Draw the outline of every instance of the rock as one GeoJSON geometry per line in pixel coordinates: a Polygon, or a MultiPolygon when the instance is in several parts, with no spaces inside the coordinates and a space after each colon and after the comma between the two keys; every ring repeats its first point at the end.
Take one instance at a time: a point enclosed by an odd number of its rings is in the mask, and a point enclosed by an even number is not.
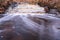
{"type": "Polygon", "coordinates": [[[39,0],[38,5],[45,7],[46,6],[50,8],[48,9],[53,9],[54,8],[58,9],[59,12],[60,10],[60,0],[39,0]]]}

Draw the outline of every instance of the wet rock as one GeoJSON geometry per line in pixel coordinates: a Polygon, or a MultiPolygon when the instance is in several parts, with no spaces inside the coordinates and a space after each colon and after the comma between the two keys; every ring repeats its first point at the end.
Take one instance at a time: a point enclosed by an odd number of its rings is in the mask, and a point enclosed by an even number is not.
{"type": "MultiPolygon", "coordinates": [[[[1,38],[0,39],[3,40],[18,40],[16,39],[21,40],[38,40],[38,34],[39,33],[35,32],[36,28],[33,28],[33,29],[22,20],[20,16],[14,16],[11,20],[7,20],[0,22],[0,30],[4,30],[0,33],[1,38]],[[17,19],[16,20],[16,18],[17,18],[17,19]],[[17,20],[18,20],[18,21],[17,22],[17,20]],[[14,27],[15,27],[15,28],[14,29],[14,27]],[[2,36],[3,36],[3,37],[2,38],[2,36]]],[[[34,25],[33,27],[35,27],[34,25]]]]}

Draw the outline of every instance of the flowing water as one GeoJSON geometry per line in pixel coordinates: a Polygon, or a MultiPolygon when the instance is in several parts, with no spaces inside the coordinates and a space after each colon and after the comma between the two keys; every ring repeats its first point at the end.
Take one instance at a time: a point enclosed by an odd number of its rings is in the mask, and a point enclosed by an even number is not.
{"type": "MultiPolygon", "coordinates": [[[[31,4],[27,4],[27,3],[26,4],[18,4],[16,7],[14,7],[13,10],[12,7],[9,7],[9,9],[6,11],[6,14],[4,14],[4,17],[0,18],[0,26],[2,27],[0,28],[0,33],[3,32],[9,29],[14,29],[16,32],[17,35],[20,35],[20,33],[23,34],[25,38],[24,38],[24,40],[60,40],[60,18],[56,17],[55,14],[47,14],[45,13],[44,8],[37,5],[31,5],[31,4]],[[31,33],[33,35],[37,37],[38,36],[38,38],[36,39],[27,38],[27,37],[29,37],[27,33],[31,33]],[[24,33],[25,33],[25,36],[24,33]],[[7,28],[9,28],[7,29],[7,28]],[[36,34],[36,33],[38,33],[36,34]],[[6,28],[5,28],[6,27],[6,28]],[[1,29],[2,28],[2,29],[1,29]],[[4,28],[4,29],[3,29],[4,28]],[[26,38],[27,38],[27,39],[26,38]]],[[[3,39],[1,39],[2,37],[0,38],[1,40],[3,39]]],[[[29,34],[30,35],[30,34],[29,34]]],[[[4,37],[3,37],[4,38],[4,37]]]]}

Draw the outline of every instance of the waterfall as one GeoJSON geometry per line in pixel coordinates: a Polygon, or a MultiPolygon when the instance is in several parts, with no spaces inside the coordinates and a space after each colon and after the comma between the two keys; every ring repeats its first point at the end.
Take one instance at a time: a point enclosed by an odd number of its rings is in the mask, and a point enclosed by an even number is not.
{"type": "MultiPolygon", "coordinates": [[[[27,32],[31,30],[35,32],[38,33],[38,36],[39,36],[39,40],[44,40],[45,39],[45,40],[56,40],[57,39],[60,40],[60,36],[59,36],[60,34],[59,34],[60,33],[59,30],[58,30],[60,27],[59,27],[60,26],[60,18],[56,17],[54,14],[47,14],[45,13],[44,8],[37,5],[27,4],[27,3],[23,3],[23,4],[17,4],[17,6],[12,9],[12,7],[9,7],[9,9],[5,12],[6,14],[4,14],[4,17],[0,18],[0,25],[3,24],[5,22],[13,20],[14,22],[17,22],[15,23],[17,26],[16,26],[16,29],[20,23],[20,25],[23,25],[26,29],[23,28],[22,29],[20,28],[21,30],[24,30],[27,31],[27,32]],[[34,20],[38,21],[38,22],[35,22],[34,20]],[[38,24],[39,21],[41,24],[38,24]],[[26,29],[29,29],[29,30],[26,30],[26,29]],[[36,17],[37,19],[35,19],[36,17]],[[23,23],[21,24],[21,22],[23,23]],[[30,17],[32,17],[30,18],[30,17]],[[31,18],[33,18],[31,19],[31,18]],[[23,19],[21,20],[21,19],[23,19]],[[41,21],[41,20],[43,20],[41,21]],[[22,21],[23,21],[23,22],[22,21]]],[[[12,27],[12,28],[15,28],[15,27],[12,27]]],[[[21,27],[21,26],[19,26],[19,27],[21,27]]],[[[14,25],[15,26],[15,25],[14,25]]],[[[33,33],[32,33],[33,34],[33,33]]]]}

